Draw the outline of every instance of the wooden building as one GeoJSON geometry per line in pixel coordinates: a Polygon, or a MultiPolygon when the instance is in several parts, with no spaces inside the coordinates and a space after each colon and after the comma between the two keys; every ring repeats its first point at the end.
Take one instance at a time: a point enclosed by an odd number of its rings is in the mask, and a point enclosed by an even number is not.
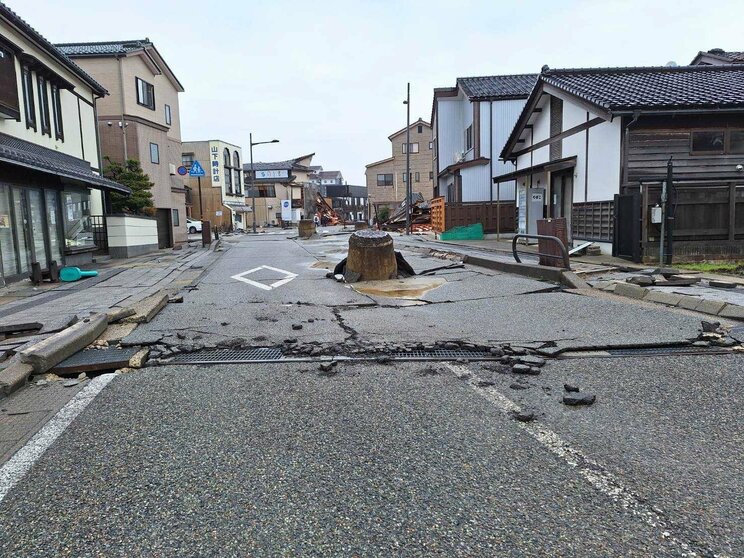
{"type": "Polygon", "coordinates": [[[667,176],[667,164],[671,160],[673,167],[672,185],[676,197],[674,227],[674,257],[676,261],[744,257],[744,67],[732,65],[675,67],[551,70],[545,66],[501,154],[503,160],[513,162],[517,169],[494,178],[495,183],[517,180],[520,230],[532,232],[535,217],[565,217],[568,221],[569,238],[571,242],[592,241],[599,243],[603,252],[638,261],[658,262],[661,228],[652,209],[661,203],[661,191],[667,176]],[[539,209],[527,200],[542,199],[539,209]]]}

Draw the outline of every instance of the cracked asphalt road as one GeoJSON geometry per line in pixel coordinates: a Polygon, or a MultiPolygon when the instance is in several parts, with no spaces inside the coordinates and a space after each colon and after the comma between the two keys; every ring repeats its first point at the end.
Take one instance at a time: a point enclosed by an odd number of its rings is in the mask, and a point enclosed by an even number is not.
{"type": "MultiPolygon", "coordinates": [[[[741,377],[744,356],[726,356],[582,359],[550,360],[538,376],[521,377],[494,365],[434,363],[342,364],[325,374],[312,362],[214,366],[159,366],[114,378],[0,503],[0,556],[736,556],[743,554],[742,473],[741,377]],[[572,409],[559,403],[565,381],[599,395],[595,405],[572,409]],[[529,425],[514,421],[509,411],[514,406],[533,411],[538,419],[529,425]]],[[[292,337],[327,345],[457,339],[491,343],[508,339],[522,344],[555,340],[568,346],[593,345],[609,337],[616,343],[665,342],[696,336],[698,319],[694,316],[562,292],[542,292],[551,285],[474,268],[444,271],[439,277],[454,279],[410,302],[365,295],[326,278],[322,265],[343,258],[344,236],[303,242],[276,237],[239,237],[180,304],[171,304],[132,337],[162,337],[172,344],[214,343],[237,336],[264,346],[292,337]],[[268,292],[230,277],[264,264],[298,274],[290,283],[268,292]]],[[[414,269],[433,267],[442,261],[407,252],[414,269]]]]}

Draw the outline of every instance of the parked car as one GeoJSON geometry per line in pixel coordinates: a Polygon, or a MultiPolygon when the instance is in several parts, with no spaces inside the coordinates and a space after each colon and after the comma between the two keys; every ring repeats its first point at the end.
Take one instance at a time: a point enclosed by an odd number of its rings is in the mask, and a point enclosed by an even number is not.
{"type": "Polygon", "coordinates": [[[186,224],[189,234],[195,234],[202,231],[202,221],[198,220],[187,219],[186,220],[186,224]]]}

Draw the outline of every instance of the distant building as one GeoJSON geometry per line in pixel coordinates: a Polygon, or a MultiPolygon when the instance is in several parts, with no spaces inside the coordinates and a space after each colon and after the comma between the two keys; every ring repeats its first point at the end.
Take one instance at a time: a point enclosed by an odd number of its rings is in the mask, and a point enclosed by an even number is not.
{"type": "Polygon", "coordinates": [[[705,52],[702,51],[697,54],[690,64],[693,65],[717,65],[740,64],[744,64],[744,52],[734,51],[725,51],[719,48],[715,48],[705,52]]]}
{"type": "Polygon", "coordinates": [[[397,131],[387,138],[391,143],[392,157],[366,165],[366,180],[369,199],[369,209],[370,217],[374,217],[376,208],[384,207],[395,208],[405,199],[407,178],[406,173],[406,152],[410,150],[410,168],[413,193],[421,193],[425,199],[432,199],[434,188],[432,129],[430,124],[420,119],[410,125],[410,149],[406,148],[406,128],[397,131]]]}
{"type": "Polygon", "coordinates": [[[126,159],[137,159],[154,185],[152,191],[158,229],[158,244],[161,249],[186,242],[185,209],[185,189],[181,178],[176,171],[181,162],[180,112],[178,94],[185,90],[151,41],[139,40],[90,43],[71,43],[57,45],[60,50],[107,88],[110,94],[97,102],[98,123],[103,155],[116,162],[122,162],[126,159]]]}
{"type": "Polygon", "coordinates": [[[318,174],[319,183],[322,185],[340,185],[344,183],[343,175],[342,175],[341,171],[325,171],[321,170],[318,174]]]}
{"type": "MultiPolygon", "coordinates": [[[[310,175],[313,171],[309,166],[315,153],[310,154],[284,161],[272,162],[255,162],[252,169],[250,164],[243,164],[246,202],[250,206],[255,192],[256,201],[255,214],[257,226],[271,225],[278,226],[284,223],[298,223],[300,219],[304,217],[304,187],[310,183],[310,175]],[[255,188],[251,191],[251,178],[254,179],[255,188]],[[282,205],[283,201],[288,207],[283,210],[282,205]]],[[[247,228],[252,226],[253,215],[248,214],[247,228]]]]}
{"type": "Polygon", "coordinates": [[[245,229],[245,216],[250,210],[246,203],[243,182],[242,149],[235,145],[219,140],[209,140],[206,141],[183,142],[182,164],[189,170],[194,161],[198,161],[205,171],[206,176],[199,179],[185,176],[184,181],[187,187],[186,211],[189,217],[198,220],[208,220],[213,228],[224,230],[245,229]],[[201,182],[201,191],[198,187],[201,182]]]}
{"type": "Polygon", "coordinates": [[[93,252],[107,245],[106,231],[102,224],[109,192],[130,193],[128,188],[102,177],[95,114],[96,100],[107,95],[106,88],[73,62],[9,8],[0,2],[0,154],[0,284],[27,278],[34,262],[45,271],[53,260],[58,266],[90,263],[93,252]]]}
{"type": "Polygon", "coordinates": [[[321,187],[319,191],[326,199],[330,200],[332,206],[337,214],[342,215],[345,220],[350,221],[368,221],[369,217],[368,210],[368,195],[366,186],[346,185],[327,185],[321,187]]]}

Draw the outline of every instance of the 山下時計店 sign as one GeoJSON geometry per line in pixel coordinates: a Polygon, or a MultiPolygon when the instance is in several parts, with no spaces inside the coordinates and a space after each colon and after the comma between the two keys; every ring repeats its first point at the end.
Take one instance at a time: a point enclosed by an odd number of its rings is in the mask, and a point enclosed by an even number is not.
{"type": "Polygon", "coordinates": [[[215,145],[211,145],[210,147],[211,165],[211,175],[213,184],[220,184],[220,172],[219,147],[215,145]]]}

